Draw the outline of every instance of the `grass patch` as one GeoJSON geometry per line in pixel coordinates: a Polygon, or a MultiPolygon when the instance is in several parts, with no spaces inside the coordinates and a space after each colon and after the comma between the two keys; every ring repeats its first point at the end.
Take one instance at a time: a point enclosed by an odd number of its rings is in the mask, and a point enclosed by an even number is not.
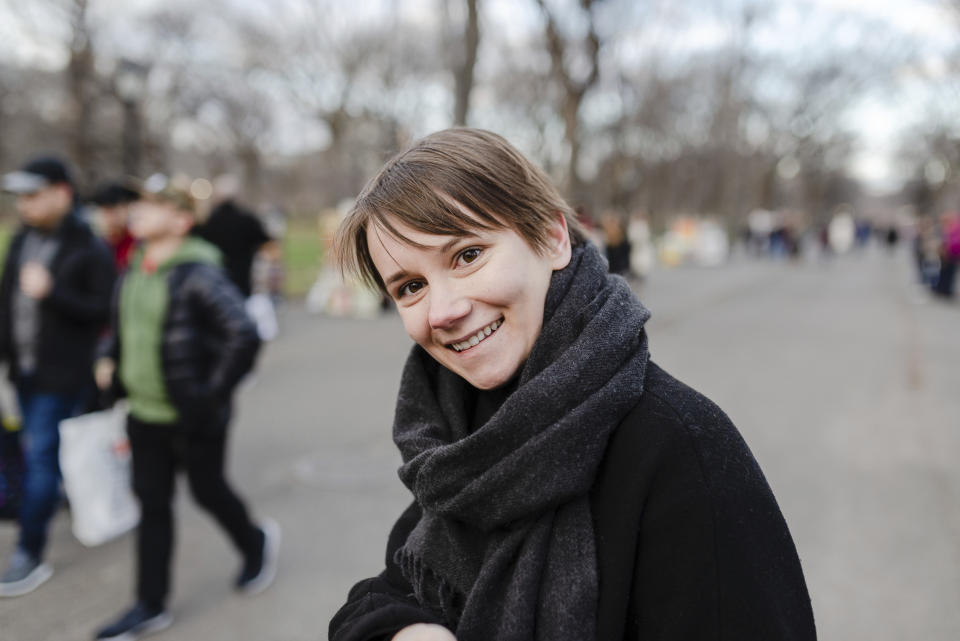
{"type": "Polygon", "coordinates": [[[8,249],[11,236],[13,232],[13,226],[6,221],[2,221],[0,224],[0,270],[2,270],[3,261],[5,260],[8,249]]]}
{"type": "Polygon", "coordinates": [[[285,269],[285,291],[288,296],[295,297],[303,297],[315,281],[320,270],[324,263],[324,258],[326,251],[325,243],[321,237],[317,223],[313,220],[298,220],[294,219],[289,222],[286,235],[283,242],[283,257],[285,269]]]}

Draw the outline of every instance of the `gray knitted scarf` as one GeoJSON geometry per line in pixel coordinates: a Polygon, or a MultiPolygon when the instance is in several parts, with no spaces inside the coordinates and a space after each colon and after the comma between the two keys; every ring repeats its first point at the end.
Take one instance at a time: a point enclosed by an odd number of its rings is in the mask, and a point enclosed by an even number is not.
{"type": "Polygon", "coordinates": [[[553,274],[546,300],[543,329],[519,375],[516,388],[487,422],[471,431],[471,409],[478,391],[415,345],[404,368],[395,418],[394,438],[404,460],[399,477],[413,493],[424,514],[395,558],[420,604],[443,617],[460,641],[583,641],[595,638],[598,594],[595,542],[588,495],[612,432],[640,398],[648,356],[644,324],[650,316],[622,278],[608,275],[603,259],[592,245],[575,246],[569,266],[553,274]]]}

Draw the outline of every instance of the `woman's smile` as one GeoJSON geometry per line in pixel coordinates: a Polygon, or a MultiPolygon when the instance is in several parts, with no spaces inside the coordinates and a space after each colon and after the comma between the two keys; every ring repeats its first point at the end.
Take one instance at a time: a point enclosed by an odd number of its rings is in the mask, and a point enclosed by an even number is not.
{"type": "Polygon", "coordinates": [[[499,328],[503,322],[503,316],[501,318],[483,327],[477,331],[469,334],[458,340],[447,344],[448,348],[460,353],[468,352],[494,334],[499,328]]]}

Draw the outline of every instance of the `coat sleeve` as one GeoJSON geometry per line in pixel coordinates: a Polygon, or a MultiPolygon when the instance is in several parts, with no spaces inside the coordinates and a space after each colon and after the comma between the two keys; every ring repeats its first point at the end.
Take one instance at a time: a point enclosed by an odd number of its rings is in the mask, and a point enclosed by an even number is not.
{"type": "Polygon", "coordinates": [[[12,301],[14,286],[14,280],[18,271],[17,266],[19,247],[22,242],[23,231],[19,231],[12,238],[7,248],[2,277],[0,275],[0,362],[9,361],[11,354],[10,336],[11,332],[10,322],[10,311],[12,307],[12,301]]]}
{"type": "Polygon", "coordinates": [[[638,631],[638,638],[726,641],[757,639],[788,641],[809,641],[816,638],[811,605],[796,549],[775,498],[750,450],[726,415],[710,401],[690,390],[672,396],[659,410],[667,429],[655,435],[645,455],[652,458],[642,465],[651,472],[639,526],[632,595],[628,613],[628,627],[638,631]]]}
{"type": "Polygon", "coordinates": [[[52,290],[43,303],[65,317],[81,322],[106,324],[108,320],[111,297],[116,276],[113,260],[105,246],[98,241],[91,243],[77,260],[65,265],[61,272],[67,272],[77,268],[80,274],[66,274],[60,278],[56,278],[52,290]]]}
{"type": "Polygon", "coordinates": [[[244,301],[241,294],[220,269],[210,266],[204,266],[197,270],[191,291],[192,303],[198,307],[201,317],[216,328],[223,337],[222,349],[206,383],[207,393],[211,399],[225,399],[230,395],[239,381],[252,369],[260,344],[255,325],[245,310],[244,301]]]}
{"type": "Polygon", "coordinates": [[[405,511],[393,528],[388,541],[385,570],[378,576],[360,581],[350,591],[346,602],[334,616],[329,625],[328,636],[331,641],[388,641],[404,627],[417,623],[443,623],[440,619],[419,605],[410,586],[393,560],[395,552],[403,545],[407,537],[420,518],[421,513],[418,505],[414,502],[405,511]]]}
{"type": "Polygon", "coordinates": [[[109,314],[110,321],[108,326],[102,334],[97,343],[95,354],[95,361],[104,358],[112,360],[115,365],[110,389],[99,391],[101,405],[107,408],[119,399],[127,395],[120,379],[120,349],[119,300],[126,274],[121,274],[115,282],[111,299],[109,314]]]}

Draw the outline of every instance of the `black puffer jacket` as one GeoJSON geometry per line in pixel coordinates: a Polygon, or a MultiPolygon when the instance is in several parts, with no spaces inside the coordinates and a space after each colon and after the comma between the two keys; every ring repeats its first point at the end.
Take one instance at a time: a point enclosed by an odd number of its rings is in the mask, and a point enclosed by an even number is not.
{"type": "MultiPolygon", "coordinates": [[[[230,418],[230,401],[236,384],[252,369],[260,344],[255,325],[246,312],[241,294],[219,267],[205,263],[191,262],[173,266],[168,275],[169,300],[163,326],[161,357],[166,390],[182,422],[206,429],[224,427],[230,418]]],[[[115,290],[112,311],[112,331],[99,352],[120,363],[119,318],[119,294],[123,285],[123,277],[115,290]]],[[[114,377],[114,396],[125,395],[118,377],[114,377]]]]}

